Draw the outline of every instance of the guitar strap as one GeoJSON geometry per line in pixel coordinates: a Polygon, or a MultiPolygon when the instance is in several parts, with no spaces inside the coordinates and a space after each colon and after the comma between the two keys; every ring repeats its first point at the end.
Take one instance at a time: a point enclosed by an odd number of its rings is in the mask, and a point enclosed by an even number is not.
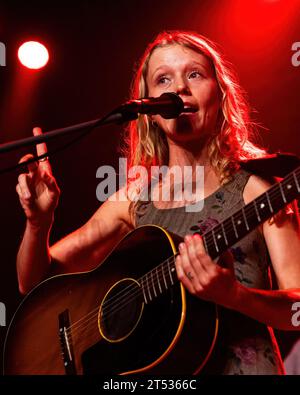
{"type": "Polygon", "coordinates": [[[274,154],[270,154],[262,158],[246,160],[247,161],[241,161],[240,164],[242,168],[250,172],[260,176],[264,178],[277,177],[284,178],[288,174],[293,171],[300,165],[300,158],[294,154],[288,153],[281,153],[279,152],[274,154]]]}

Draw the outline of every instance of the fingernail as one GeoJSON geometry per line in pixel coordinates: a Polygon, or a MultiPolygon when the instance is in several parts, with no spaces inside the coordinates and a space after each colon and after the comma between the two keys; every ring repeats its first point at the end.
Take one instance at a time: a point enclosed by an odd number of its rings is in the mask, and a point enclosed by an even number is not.
{"type": "Polygon", "coordinates": [[[183,251],[182,250],[184,249],[185,245],[184,243],[180,243],[179,246],[179,250],[183,251]]]}

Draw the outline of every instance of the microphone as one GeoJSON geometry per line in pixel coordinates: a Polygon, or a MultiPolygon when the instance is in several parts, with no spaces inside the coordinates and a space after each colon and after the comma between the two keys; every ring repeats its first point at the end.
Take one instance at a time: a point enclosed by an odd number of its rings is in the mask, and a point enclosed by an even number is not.
{"type": "Polygon", "coordinates": [[[141,99],[130,100],[117,109],[123,114],[125,113],[134,114],[138,113],[145,114],[154,115],[158,114],[166,119],[170,119],[178,117],[184,110],[184,103],[182,99],[175,93],[171,92],[167,92],[158,97],[139,98],[141,99]]]}

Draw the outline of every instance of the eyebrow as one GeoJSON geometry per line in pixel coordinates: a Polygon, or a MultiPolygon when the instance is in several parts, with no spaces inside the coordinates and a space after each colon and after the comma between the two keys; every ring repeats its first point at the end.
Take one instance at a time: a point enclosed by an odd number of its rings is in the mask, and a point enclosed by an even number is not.
{"type": "MultiPolygon", "coordinates": [[[[207,71],[207,67],[202,63],[200,63],[196,61],[190,61],[192,62],[188,63],[186,67],[200,66],[201,67],[207,71]]],[[[156,73],[161,69],[165,68],[169,68],[171,66],[167,65],[162,65],[158,67],[152,74],[151,78],[153,78],[156,73]]]]}

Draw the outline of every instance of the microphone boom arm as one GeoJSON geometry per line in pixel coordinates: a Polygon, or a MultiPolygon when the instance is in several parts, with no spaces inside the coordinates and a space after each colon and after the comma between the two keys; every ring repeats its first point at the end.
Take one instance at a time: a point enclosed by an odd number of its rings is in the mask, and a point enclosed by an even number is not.
{"type": "Polygon", "coordinates": [[[32,136],[22,139],[17,140],[4,144],[0,145],[0,154],[12,151],[22,147],[34,145],[51,140],[57,137],[79,132],[89,128],[93,129],[100,126],[114,123],[119,124],[137,119],[138,113],[151,114],[160,114],[166,118],[175,118],[184,110],[184,104],[180,97],[174,93],[165,93],[157,98],[149,98],[132,100],[124,104],[111,112],[102,118],[50,131],[37,136],[32,136]]]}

